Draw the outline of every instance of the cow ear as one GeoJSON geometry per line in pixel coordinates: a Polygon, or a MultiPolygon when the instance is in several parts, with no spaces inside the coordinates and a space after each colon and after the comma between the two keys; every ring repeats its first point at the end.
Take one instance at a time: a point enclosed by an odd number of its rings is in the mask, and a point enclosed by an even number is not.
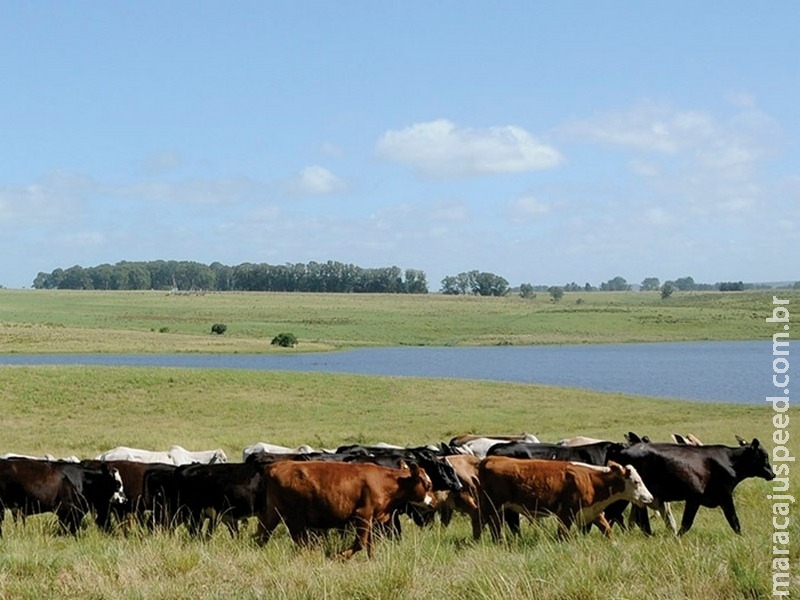
{"type": "Polygon", "coordinates": [[[400,460],[399,464],[399,468],[403,470],[408,470],[409,468],[408,462],[407,464],[405,460],[400,460]]]}
{"type": "Polygon", "coordinates": [[[735,436],[735,437],[738,442],[740,446],[744,446],[748,445],[747,441],[738,435],[735,436]]]}
{"type": "Polygon", "coordinates": [[[406,468],[410,468],[410,469],[412,477],[418,477],[420,472],[420,468],[418,464],[414,462],[413,461],[409,467],[407,464],[406,468]]]}
{"type": "Polygon", "coordinates": [[[631,431],[632,432],[629,432],[624,436],[627,441],[631,444],[635,444],[641,442],[641,438],[635,433],[631,431]]]}
{"type": "Polygon", "coordinates": [[[616,471],[624,474],[627,471],[620,464],[614,461],[610,461],[606,464],[612,471],[616,471]]]}
{"type": "Polygon", "coordinates": [[[758,439],[756,438],[754,438],[751,443],[751,447],[755,449],[760,447],[760,443],[758,439]]]}

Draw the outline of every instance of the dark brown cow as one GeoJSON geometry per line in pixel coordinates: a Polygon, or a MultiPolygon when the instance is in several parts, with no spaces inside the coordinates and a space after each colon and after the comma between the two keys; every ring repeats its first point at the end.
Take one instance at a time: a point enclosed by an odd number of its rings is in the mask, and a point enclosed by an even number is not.
{"type": "Polygon", "coordinates": [[[85,515],[91,510],[107,514],[110,504],[126,502],[122,480],[117,469],[106,465],[97,469],[70,462],[46,461],[23,459],[0,460],[0,526],[7,507],[21,516],[50,512],[54,512],[63,531],[76,534],[85,515]]]}
{"type": "Polygon", "coordinates": [[[475,540],[480,537],[481,524],[480,520],[478,467],[482,459],[468,455],[452,455],[444,459],[452,466],[462,486],[461,490],[457,491],[450,490],[434,492],[437,499],[437,509],[439,513],[442,525],[447,526],[451,520],[453,511],[460,511],[470,517],[475,540]]]}
{"type": "Polygon", "coordinates": [[[488,521],[493,539],[498,541],[501,531],[502,510],[510,509],[529,518],[552,515],[557,517],[559,524],[559,538],[565,537],[574,521],[581,527],[595,522],[607,536],[611,534],[611,529],[603,514],[605,507],[618,500],[624,499],[639,504],[649,504],[653,499],[635,469],[612,462],[606,467],[601,467],[569,462],[534,459],[519,459],[497,456],[485,458],[479,465],[479,478],[481,489],[481,522],[488,521]]]}
{"type": "Polygon", "coordinates": [[[259,534],[262,542],[266,542],[280,522],[284,521],[295,543],[307,543],[310,530],[325,530],[353,524],[356,529],[356,538],[352,546],[340,554],[344,558],[348,558],[361,549],[366,548],[369,557],[373,555],[372,522],[385,524],[391,519],[392,513],[410,502],[431,505],[435,504],[431,480],[422,468],[413,463],[408,469],[394,469],[375,465],[313,461],[307,462],[279,461],[264,466],[267,500],[265,513],[259,521],[259,534]]]}

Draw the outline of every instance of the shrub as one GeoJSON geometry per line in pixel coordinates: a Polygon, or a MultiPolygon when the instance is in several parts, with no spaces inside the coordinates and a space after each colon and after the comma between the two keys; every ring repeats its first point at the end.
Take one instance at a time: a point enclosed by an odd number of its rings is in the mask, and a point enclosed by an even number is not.
{"type": "Polygon", "coordinates": [[[271,344],[283,347],[294,347],[298,342],[298,341],[295,335],[291,333],[280,333],[272,339],[271,344]]]}
{"type": "Polygon", "coordinates": [[[227,328],[225,324],[219,323],[214,323],[211,328],[211,332],[219,335],[223,334],[226,330],[227,328]]]}

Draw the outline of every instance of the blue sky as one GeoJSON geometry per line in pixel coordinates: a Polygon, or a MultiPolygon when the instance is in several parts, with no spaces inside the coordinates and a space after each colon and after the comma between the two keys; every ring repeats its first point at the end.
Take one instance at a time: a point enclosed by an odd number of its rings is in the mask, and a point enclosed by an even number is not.
{"type": "Polygon", "coordinates": [[[800,95],[800,9],[796,5],[735,2],[612,3],[348,2],[74,2],[0,2],[0,286],[29,287],[39,271],[131,260],[187,260],[234,265],[246,262],[277,264],[333,260],[368,267],[395,266],[425,270],[431,291],[438,291],[442,277],[475,269],[500,274],[512,284],[600,283],[620,274],[633,284],[652,276],[665,280],[689,275],[699,282],[800,280],[800,120],[797,106],[800,95]]]}

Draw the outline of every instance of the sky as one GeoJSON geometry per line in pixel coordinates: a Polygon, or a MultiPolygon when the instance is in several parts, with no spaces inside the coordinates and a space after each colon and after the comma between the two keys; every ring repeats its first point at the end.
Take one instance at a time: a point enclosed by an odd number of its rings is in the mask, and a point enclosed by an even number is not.
{"type": "Polygon", "coordinates": [[[431,291],[439,291],[442,278],[475,269],[501,275],[512,285],[599,284],[620,275],[630,283],[692,276],[698,283],[800,281],[800,37],[798,4],[706,1],[646,2],[302,1],[9,1],[0,2],[0,283],[5,288],[30,287],[39,272],[122,261],[183,260],[209,264],[341,262],[371,268],[423,269],[431,291]]]}

